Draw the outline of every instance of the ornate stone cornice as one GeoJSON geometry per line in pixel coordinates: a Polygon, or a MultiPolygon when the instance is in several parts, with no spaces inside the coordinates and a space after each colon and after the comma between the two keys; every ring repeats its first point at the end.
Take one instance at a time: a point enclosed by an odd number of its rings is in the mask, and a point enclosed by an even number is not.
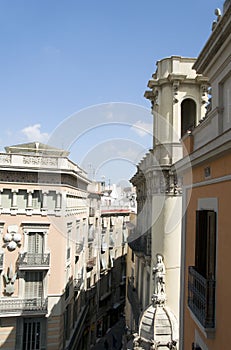
{"type": "Polygon", "coordinates": [[[231,31],[231,6],[230,6],[221,18],[219,22],[218,22],[216,26],[204,47],[193,66],[194,69],[199,73],[203,74],[211,63],[211,62],[221,48],[225,41],[229,38],[231,31]]]}
{"type": "Polygon", "coordinates": [[[186,80],[187,76],[187,75],[178,74],[174,73],[170,73],[168,76],[168,80],[171,82],[177,81],[181,82],[185,80],[186,80]]]}

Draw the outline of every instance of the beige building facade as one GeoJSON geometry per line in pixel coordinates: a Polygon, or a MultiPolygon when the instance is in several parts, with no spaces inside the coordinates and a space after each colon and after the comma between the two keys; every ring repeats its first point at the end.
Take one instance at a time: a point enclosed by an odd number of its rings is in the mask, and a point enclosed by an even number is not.
{"type": "Polygon", "coordinates": [[[1,213],[0,226],[1,241],[0,262],[1,273],[0,288],[0,346],[4,349],[20,349],[24,350],[41,349],[89,350],[119,318],[124,309],[127,241],[127,225],[130,215],[130,209],[108,205],[101,211],[103,191],[95,188],[85,172],[68,158],[69,153],[38,142],[6,147],[6,153],[0,153],[0,209],[1,213]]]}
{"type": "Polygon", "coordinates": [[[88,227],[87,187],[89,182],[84,171],[68,159],[68,152],[37,143],[26,144],[7,147],[6,152],[0,155],[1,173],[0,185],[1,205],[1,273],[0,318],[1,322],[0,333],[0,344],[3,349],[71,349],[74,340],[87,311],[84,307],[84,303],[79,301],[81,285],[84,289],[85,272],[83,265],[88,227]]]}

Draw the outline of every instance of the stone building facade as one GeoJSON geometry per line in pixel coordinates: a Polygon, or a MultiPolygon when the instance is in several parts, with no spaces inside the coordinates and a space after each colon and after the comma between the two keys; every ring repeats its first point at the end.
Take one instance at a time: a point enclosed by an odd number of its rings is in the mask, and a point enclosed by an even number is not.
{"type": "Polygon", "coordinates": [[[151,101],[153,119],[153,147],[138,164],[136,173],[131,180],[137,191],[137,224],[133,233],[128,237],[129,246],[135,254],[135,261],[133,271],[128,272],[128,308],[135,313],[126,321],[131,332],[138,330],[140,313],[149,305],[153,289],[153,281],[152,270],[157,254],[161,254],[164,258],[166,269],[166,285],[167,303],[179,322],[180,275],[181,253],[181,212],[182,201],[181,180],[177,173],[173,171],[174,165],[183,155],[183,149],[180,139],[185,132],[192,129],[205,114],[208,99],[207,95],[208,81],[201,74],[197,74],[192,67],[196,59],[174,56],[157,61],[157,69],[148,83],[149,90],[145,92],[145,97],[151,101]]]}

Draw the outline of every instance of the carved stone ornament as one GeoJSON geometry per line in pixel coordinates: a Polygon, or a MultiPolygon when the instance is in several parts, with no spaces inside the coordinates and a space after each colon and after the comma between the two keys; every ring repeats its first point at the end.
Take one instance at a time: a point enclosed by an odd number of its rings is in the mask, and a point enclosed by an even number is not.
{"type": "Polygon", "coordinates": [[[12,251],[16,249],[16,247],[20,245],[21,238],[21,234],[19,233],[18,232],[18,226],[16,225],[9,225],[8,228],[7,232],[3,237],[3,239],[5,243],[5,247],[7,247],[9,251],[12,251]]]}
{"type": "Polygon", "coordinates": [[[208,85],[204,84],[202,85],[201,86],[201,103],[204,104],[208,103],[208,85]]]}
{"type": "Polygon", "coordinates": [[[178,92],[180,83],[179,81],[175,81],[174,80],[172,89],[173,97],[173,103],[177,103],[178,101],[178,92]]]}
{"type": "Polygon", "coordinates": [[[5,282],[5,293],[8,295],[12,295],[14,293],[15,289],[15,288],[14,284],[17,277],[17,273],[13,273],[12,263],[10,266],[7,271],[7,273],[3,273],[3,275],[5,282]]]}
{"type": "Polygon", "coordinates": [[[177,342],[173,340],[167,344],[168,348],[174,350],[178,349],[177,348],[177,342]]]}
{"type": "Polygon", "coordinates": [[[152,340],[152,344],[151,345],[150,350],[157,350],[158,348],[158,344],[159,346],[160,342],[156,342],[155,340],[152,340]]]}
{"type": "Polygon", "coordinates": [[[11,162],[11,155],[7,155],[1,154],[0,157],[0,164],[10,164],[11,162]]]}
{"type": "Polygon", "coordinates": [[[138,334],[136,333],[135,332],[134,337],[133,343],[134,349],[139,349],[140,345],[140,342],[141,340],[138,334]]]}
{"type": "Polygon", "coordinates": [[[49,157],[31,156],[24,156],[23,159],[23,163],[25,164],[29,164],[37,166],[48,166],[57,167],[58,163],[58,158],[49,157]]]}
{"type": "Polygon", "coordinates": [[[155,89],[153,93],[154,97],[153,102],[154,106],[158,106],[159,104],[159,93],[158,89],[155,89]]]}

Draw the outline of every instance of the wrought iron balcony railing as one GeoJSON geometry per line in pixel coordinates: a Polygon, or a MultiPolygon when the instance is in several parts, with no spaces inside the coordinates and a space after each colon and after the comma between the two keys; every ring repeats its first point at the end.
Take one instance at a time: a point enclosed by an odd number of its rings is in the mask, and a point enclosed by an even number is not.
{"type": "Polygon", "coordinates": [[[38,312],[47,313],[48,301],[48,299],[38,298],[29,298],[25,299],[13,298],[1,298],[0,301],[0,313],[13,313],[24,312],[28,313],[33,312],[38,312]]]}
{"type": "Polygon", "coordinates": [[[189,265],[188,284],[188,305],[190,309],[204,328],[210,329],[215,327],[215,280],[211,279],[207,279],[200,274],[196,271],[195,267],[189,265]]]}
{"type": "Polygon", "coordinates": [[[18,261],[17,261],[19,269],[30,268],[39,267],[44,269],[49,268],[50,264],[50,253],[43,254],[33,253],[21,253],[23,254],[19,254],[18,261]]]}

